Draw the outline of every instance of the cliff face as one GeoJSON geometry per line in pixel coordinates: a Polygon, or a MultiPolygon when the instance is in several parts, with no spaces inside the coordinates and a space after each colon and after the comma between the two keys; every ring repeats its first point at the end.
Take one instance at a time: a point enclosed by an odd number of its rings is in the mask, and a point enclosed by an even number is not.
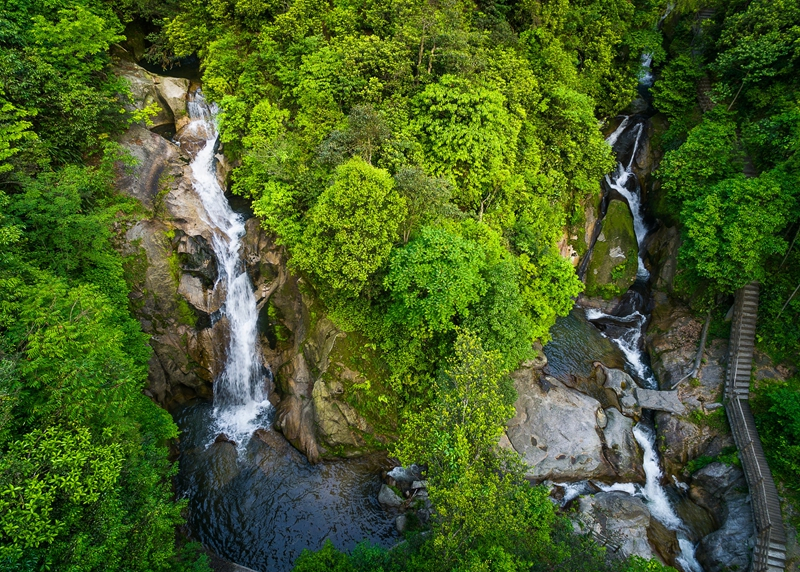
{"type": "MultiPolygon", "coordinates": [[[[155,76],[129,61],[119,61],[116,72],[130,82],[134,96],[133,107],[141,109],[154,103],[158,110],[151,125],[134,124],[119,140],[135,162],[132,166],[119,164],[117,186],[120,191],[142,202],[144,217],[120,230],[121,248],[127,260],[132,309],[149,335],[153,354],[150,363],[148,395],[169,410],[193,398],[212,399],[214,381],[224,368],[229,334],[228,323],[219,312],[226,293],[217,284],[217,263],[212,244],[215,230],[207,221],[201,201],[193,189],[190,162],[193,154],[203,147],[205,136],[188,130],[187,95],[198,87],[184,79],[155,76]]],[[[382,439],[348,401],[356,386],[367,381],[349,361],[351,340],[325,317],[311,288],[288,270],[286,254],[260,227],[256,218],[248,219],[241,255],[254,286],[258,303],[260,340],[263,361],[274,374],[274,388],[270,388],[270,399],[276,407],[275,426],[313,462],[326,455],[349,456],[363,452],[382,439]]],[[[217,171],[223,183],[229,169],[222,154],[217,153],[217,171]]]]}

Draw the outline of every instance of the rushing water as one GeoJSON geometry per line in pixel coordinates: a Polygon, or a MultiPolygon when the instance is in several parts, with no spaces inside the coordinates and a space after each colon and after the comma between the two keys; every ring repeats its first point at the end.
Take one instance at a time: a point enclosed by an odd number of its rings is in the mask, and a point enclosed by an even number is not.
{"type": "MultiPolygon", "coordinates": [[[[627,369],[637,382],[647,388],[658,389],[658,383],[653,373],[644,350],[643,338],[648,316],[648,281],[650,276],[644,264],[647,235],[649,231],[642,207],[641,190],[638,179],[633,169],[637,156],[646,133],[646,118],[639,116],[626,116],[607,140],[617,154],[618,164],[615,172],[605,177],[608,188],[624,197],[631,211],[639,250],[637,279],[632,287],[623,297],[613,312],[605,313],[595,309],[586,309],[586,318],[617,346],[625,357],[627,369]]],[[[643,497],[653,517],[669,528],[677,532],[681,553],[676,560],[686,572],[703,572],[694,555],[695,547],[687,536],[688,530],[677,514],[661,482],[663,476],[655,444],[655,432],[648,421],[642,421],[634,427],[633,433],[643,452],[643,467],[646,479],[644,487],[630,483],[618,483],[602,489],[623,491],[643,497]]],[[[574,486],[566,491],[571,497],[581,493],[581,486],[574,486]]]]}
{"type": "Polygon", "coordinates": [[[187,105],[191,122],[186,128],[205,138],[205,144],[196,154],[191,163],[193,186],[204,205],[206,220],[215,230],[211,240],[220,272],[215,288],[223,288],[225,295],[225,302],[221,309],[221,315],[228,319],[230,333],[224,370],[214,384],[214,423],[217,431],[223,433],[244,446],[255,429],[268,423],[267,418],[271,406],[267,398],[268,371],[261,362],[259,355],[257,324],[258,313],[252,284],[240,256],[241,240],[245,232],[244,220],[241,215],[232,210],[218,181],[214,154],[218,135],[215,122],[216,107],[206,104],[199,89],[187,105]]]}
{"type": "Polygon", "coordinates": [[[620,149],[626,153],[618,153],[619,160],[615,172],[606,176],[606,182],[610,188],[618,192],[626,201],[632,213],[634,224],[634,229],[638,245],[638,277],[646,279],[650,276],[645,267],[642,255],[645,239],[648,233],[648,228],[643,216],[641,202],[641,191],[638,179],[633,171],[633,167],[640,145],[642,137],[646,135],[644,118],[634,118],[633,127],[628,127],[632,117],[626,116],[617,128],[606,140],[614,148],[618,142],[627,143],[626,148],[631,146],[629,159],[625,162],[623,158],[627,153],[628,149],[620,149]],[[622,141],[618,141],[623,132],[627,137],[622,141]]]}

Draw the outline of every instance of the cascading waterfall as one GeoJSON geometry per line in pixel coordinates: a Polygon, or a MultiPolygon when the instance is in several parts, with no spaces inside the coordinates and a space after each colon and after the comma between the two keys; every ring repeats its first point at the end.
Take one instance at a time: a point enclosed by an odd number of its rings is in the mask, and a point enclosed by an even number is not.
{"type": "MultiPolygon", "coordinates": [[[[695,558],[695,547],[688,538],[686,527],[674,510],[661,483],[662,474],[655,444],[655,431],[645,423],[641,422],[633,428],[634,436],[643,451],[643,465],[646,481],[643,487],[629,483],[618,483],[601,489],[621,491],[642,496],[646,502],[653,517],[669,528],[676,531],[681,552],[676,560],[686,572],[702,572],[702,568],[695,558]]],[[[649,278],[649,273],[644,266],[643,255],[648,228],[643,216],[641,205],[641,190],[633,168],[642,137],[645,133],[644,122],[626,115],[617,129],[605,140],[613,147],[628,140],[619,141],[628,129],[634,133],[631,155],[627,162],[619,161],[616,171],[606,177],[607,185],[626,199],[632,214],[637,242],[639,247],[637,281],[632,291],[641,290],[649,278]]],[[[586,309],[586,317],[591,323],[605,325],[603,335],[609,338],[622,352],[632,372],[639,382],[651,389],[657,389],[658,383],[642,352],[644,329],[647,319],[636,303],[620,305],[617,311],[624,315],[610,315],[595,309],[586,309]]],[[[642,298],[637,293],[632,298],[642,298]]]]}
{"type": "MultiPolygon", "coordinates": [[[[612,174],[606,176],[607,185],[616,191],[626,199],[632,214],[634,222],[634,228],[639,251],[637,276],[644,279],[649,278],[649,273],[645,267],[642,256],[643,244],[648,232],[641,210],[641,202],[640,189],[637,178],[633,171],[633,164],[639,148],[640,139],[644,133],[644,124],[640,122],[633,128],[637,131],[634,139],[633,150],[626,166],[619,161],[616,171],[612,174]],[[633,186],[633,190],[629,190],[628,186],[633,186]]],[[[613,147],[622,133],[627,128],[630,118],[626,116],[616,130],[605,140],[613,147]]]]}
{"type": "Polygon", "coordinates": [[[205,208],[205,220],[214,230],[212,244],[218,262],[219,276],[214,288],[220,288],[225,295],[225,302],[219,313],[229,321],[230,338],[224,370],[214,384],[214,415],[218,430],[240,444],[244,444],[255,429],[267,422],[264,418],[271,406],[266,395],[266,371],[259,357],[257,330],[258,313],[252,284],[239,255],[241,240],[245,233],[244,218],[232,210],[217,179],[214,153],[218,136],[215,122],[216,106],[207,104],[198,89],[188,107],[191,123],[186,127],[206,139],[205,146],[197,152],[190,165],[193,178],[193,186],[205,208]]]}

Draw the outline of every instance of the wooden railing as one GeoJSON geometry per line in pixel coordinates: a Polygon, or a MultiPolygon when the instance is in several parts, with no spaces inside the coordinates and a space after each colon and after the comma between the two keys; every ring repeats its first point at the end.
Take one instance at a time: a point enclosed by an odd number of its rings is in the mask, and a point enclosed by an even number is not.
{"type": "Polygon", "coordinates": [[[728,365],[725,386],[725,409],[741,459],[750,492],[756,534],[752,570],[756,572],[777,572],[785,570],[786,550],[786,536],[782,521],[779,497],[756,429],[755,420],[749,405],[749,389],[753,357],[758,303],[759,283],[753,282],[736,292],[733,323],[730,340],[728,365]]]}

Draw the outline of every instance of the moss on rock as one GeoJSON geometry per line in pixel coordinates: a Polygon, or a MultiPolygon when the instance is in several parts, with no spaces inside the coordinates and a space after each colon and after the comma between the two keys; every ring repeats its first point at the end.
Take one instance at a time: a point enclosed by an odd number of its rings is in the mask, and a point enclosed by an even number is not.
{"type": "Polygon", "coordinates": [[[586,295],[591,296],[601,296],[608,299],[620,294],[629,288],[635,280],[638,266],[638,247],[633,224],[633,218],[626,203],[618,200],[611,200],[602,224],[602,230],[594,247],[586,276],[586,295]]]}

